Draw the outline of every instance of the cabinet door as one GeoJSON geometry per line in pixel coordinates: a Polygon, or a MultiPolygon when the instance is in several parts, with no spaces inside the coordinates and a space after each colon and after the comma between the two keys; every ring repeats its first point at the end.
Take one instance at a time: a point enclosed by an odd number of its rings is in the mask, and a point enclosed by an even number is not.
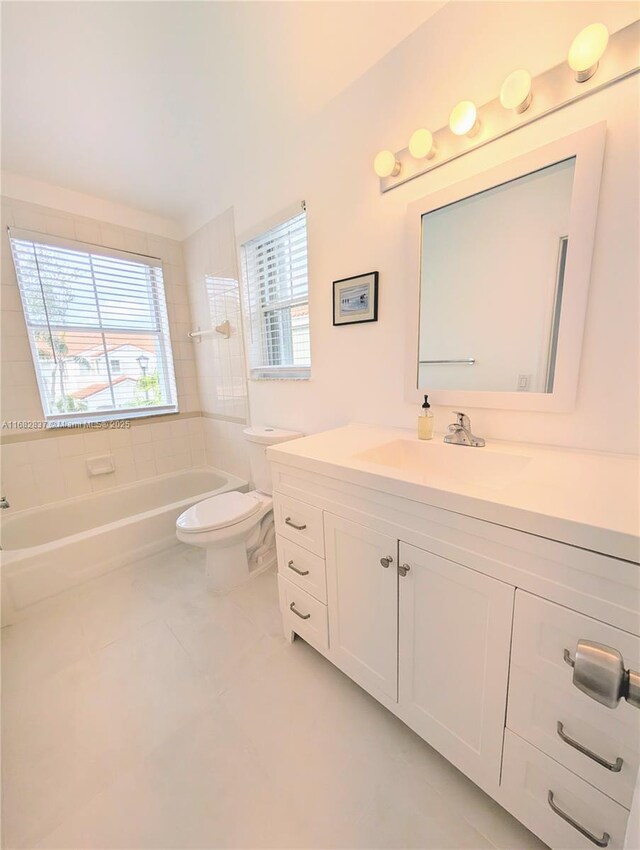
{"type": "Polygon", "coordinates": [[[397,540],[350,521],[325,513],[325,532],[329,626],[330,657],[343,671],[375,696],[383,695],[397,702],[397,626],[398,607],[397,540]]]}
{"type": "Polygon", "coordinates": [[[485,787],[498,787],[505,717],[512,618],[515,588],[426,551],[400,542],[400,565],[407,564],[409,571],[399,579],[399,671],[401,716],[414,730],[477,783],[485,787]]]}

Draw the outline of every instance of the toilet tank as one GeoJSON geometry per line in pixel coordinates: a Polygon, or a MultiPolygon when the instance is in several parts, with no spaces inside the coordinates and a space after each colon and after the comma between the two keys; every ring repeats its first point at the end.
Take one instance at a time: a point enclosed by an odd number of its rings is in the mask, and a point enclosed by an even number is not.
{"type": "Polygon", "coordinates": [[[247,427],[243,432],[248,443],[249,458],[252,477],[255,489],[266,494],[272,494],[272,483],[269,464],[266,457],[266,450],[270,446],[302,437],[302,433],[264,426],[247,427]]]}

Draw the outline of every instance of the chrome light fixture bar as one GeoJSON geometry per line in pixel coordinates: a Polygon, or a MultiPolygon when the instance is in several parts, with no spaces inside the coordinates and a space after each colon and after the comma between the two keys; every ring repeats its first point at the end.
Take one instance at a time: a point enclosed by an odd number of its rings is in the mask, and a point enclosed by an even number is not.
{"type": "Polygon", "coordinates": [[[395,153],[387,151],[388,164],[393,164],[393,170],[380,177],[380,192],[385,193],[468,153],[505,136],[548,115],[632,76],[639,71],[637,47],[640,37],[640,21],[636,21],[610,36],[604,53],[586,79],[580,80],[566,61],[531,79],[530,95],[521,104],[505,106],[498,97],[477,108],[477,121],[472,129],[473,135],[455,135],[448,125],[432,133],[432,157],[415,158],[408,147],[395,153]]]}

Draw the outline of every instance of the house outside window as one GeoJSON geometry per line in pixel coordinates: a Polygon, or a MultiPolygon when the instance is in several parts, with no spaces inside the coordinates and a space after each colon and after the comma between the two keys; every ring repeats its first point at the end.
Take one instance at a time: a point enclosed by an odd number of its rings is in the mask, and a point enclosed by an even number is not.
{"type": "Polygon", "coordinates": [[[10,241],[45,419],[52,423],[99,421],[165,413],[177,411],[177,398],[161,260],[10,228],[10,241]]]}

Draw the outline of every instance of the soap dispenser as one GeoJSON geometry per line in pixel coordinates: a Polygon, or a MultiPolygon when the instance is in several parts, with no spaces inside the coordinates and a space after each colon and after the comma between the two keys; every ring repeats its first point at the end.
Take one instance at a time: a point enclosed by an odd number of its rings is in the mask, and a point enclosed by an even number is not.
{"type": "Polygon", "coordinates": [[[418,438],[422,440],[427,440],[432,439],[433,435],[434,421],[434,416],[428,401],[428,395],[424,395],[424,401],[418,419],[418,438]]]}

